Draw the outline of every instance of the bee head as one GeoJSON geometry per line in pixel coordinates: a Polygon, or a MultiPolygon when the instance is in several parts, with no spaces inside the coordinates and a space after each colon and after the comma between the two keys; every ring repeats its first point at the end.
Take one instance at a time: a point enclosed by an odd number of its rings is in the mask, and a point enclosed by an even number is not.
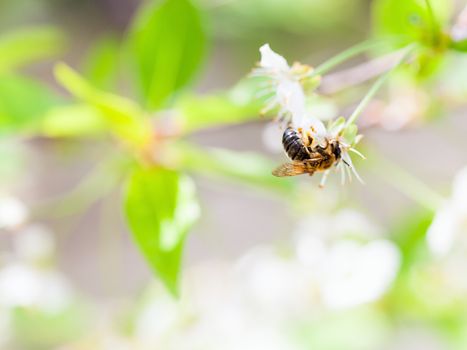
{"type": "Polygon", "coordinates": [[[331,142],[332,152],[334,155],[337,161],[341,159],[341,155],[342,151],[341,150],[341,146],[338,140],[332,140],[331,142]]]}

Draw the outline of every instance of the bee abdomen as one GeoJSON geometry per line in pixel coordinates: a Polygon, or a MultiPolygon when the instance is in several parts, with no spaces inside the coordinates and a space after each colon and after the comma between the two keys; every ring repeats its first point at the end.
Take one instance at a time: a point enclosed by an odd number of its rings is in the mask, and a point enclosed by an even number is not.
{"type": "Polygon", "coordinates": [[[291,160],[298,161],[302,161],[310,158],[309,152],[303,142],[300,135],[297,132],[297,131],[290,127],[288,127],[283,134],[282,142],[286,153],[291,160]]]}

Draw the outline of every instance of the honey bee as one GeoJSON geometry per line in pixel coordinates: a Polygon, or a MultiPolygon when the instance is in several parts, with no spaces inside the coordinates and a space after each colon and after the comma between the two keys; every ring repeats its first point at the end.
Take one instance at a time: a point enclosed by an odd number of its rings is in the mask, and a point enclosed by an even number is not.
{"type": "Polygon", "coordinates": [[[338,140],[326,138],[321,144],[317,144],[309,132],[305,133],[300,128],[296,130],[290,126],[283,132],[282,142],[285,152],[292,162],[281,165],[272,172],[273,176],[281,177],[294,176],[304,174],[309,174],[310,176],[319,171],[325,171],[329,169],[335,164],[337,165],[342,158],[342,146],[338,140]]]}

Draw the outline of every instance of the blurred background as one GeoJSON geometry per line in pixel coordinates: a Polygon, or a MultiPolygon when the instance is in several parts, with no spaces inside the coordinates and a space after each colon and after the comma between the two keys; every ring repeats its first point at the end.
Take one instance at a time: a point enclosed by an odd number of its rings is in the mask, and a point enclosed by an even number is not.
{"type": "MultiPolygon", "coordinates": [[[[467,167],[466,137],[467,63],[462,48],[426,48],[409,69],[394,74],[358,120],[363,138],[361,149],[368,159],[356,164],[365,184],[355,181],[343,187],[334,175],[324,189],[318,189],[318,178],[273,179],[269,171],[284,161],[279,128],[266,117],[258,117],[261,106],[255,86],[247,77],[260,58],[258,48],[267,42],[291,64],[296,60],[314,67],[357,43],[391,32],[397,20],[417,23],[421,1],[407,1],[412,7],[398,17],[403,1],[333,0],[171,0],[174,8],[164,9],[164,1],[112,0],[5,0],[0,5],[0,347],[4,349],[347,349],[464,349],[467,345],[467,167]],[[164,165],[194,180],[201,215],[185,239],[178,298],[173,297],[158,278],[159,266],[154,274],[138,248],[142,243],[130,233],[122,203],[130,159],[122,131],[101,121],[101,115],[123,116],[125,108],[141,112],[160,133],[175,134],[155,157],[164,165]],[[158,61],[160,77],[177,65],[177,59],[183,61],[178,70],[193,70],[180,86],[165,93],[146,90],[147,65],[158,61]],[[81,78],[67,78],[56,62],[64,62],[78,72],[81,78]],[[183,41],[186,55],[172,54],[183,41]],[[199,62],[182,60],[199,55],[199,62]]],[[[331,71],[309,103],[314,114],[325,121],[350,113],[368,89],[364,75],[369,61],[398,49],[394,47],[382,51],[371,48],[331,71]]],[[[432,1],[444,33],[464,36],[463,1],[432,1]]],[[[164,211],[170,200],[162,196],[155,199],[155,212],[164,211]]],[[[126,131],[134,124],[121,124],[126,131]]]]}

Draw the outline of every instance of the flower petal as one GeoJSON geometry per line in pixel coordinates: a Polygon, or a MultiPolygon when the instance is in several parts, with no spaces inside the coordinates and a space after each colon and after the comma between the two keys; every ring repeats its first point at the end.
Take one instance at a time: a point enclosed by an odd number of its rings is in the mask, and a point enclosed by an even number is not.
{"type": "Polygon", "coordinates": [[[284,71],[288,71],[290,69],[288,64],[285,58],[280,55],[276,53],[270,48],[269,44],[266,44],[260,47],[261,57],[260,66],[266,68],[284,71]]]}

